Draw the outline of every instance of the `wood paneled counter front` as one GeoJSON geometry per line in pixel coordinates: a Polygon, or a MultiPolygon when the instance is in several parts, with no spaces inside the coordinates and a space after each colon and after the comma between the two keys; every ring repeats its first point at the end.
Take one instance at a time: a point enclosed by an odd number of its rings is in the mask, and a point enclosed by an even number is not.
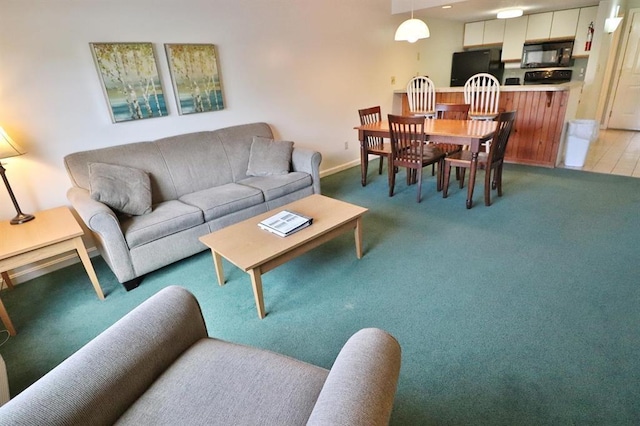
{"type": "MultiPolygon", "coordinates": [[[[557,85],[500,86],[500,94],[499,111],[517,110],[517,116],[514,131],[510,138],[505,158],[507,162],[552,167],[560,163],[561,146],[564,138],[565,123],[574,118],[579,94],[582,83],[566,83],[557,85]]],[[[463,87],[436,88],[436,102],[443,103],[464,103],[463,87]]],[[[401,97],[402,115],[410,115],[405,90],[396,90],[395,95],[401,97]]]]}

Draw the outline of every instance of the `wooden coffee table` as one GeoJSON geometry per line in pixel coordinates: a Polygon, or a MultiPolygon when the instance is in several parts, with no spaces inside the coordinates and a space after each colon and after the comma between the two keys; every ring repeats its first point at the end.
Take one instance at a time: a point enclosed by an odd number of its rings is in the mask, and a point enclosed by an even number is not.
{"type": "Polygon", "coordinates": [[[368,209],[317,194],[310,196],[214,232],[199,239],[211,249],[219,285],[223,286],[225,281],[222,263],[223,257],[250,275],[258,316],[263,319],[265,315],[261,275],[294,258],[350,230],[354,230],[357,259],[362,257],[362,234],[361,217],[368,209]],[[313,218],[312,225],[286,237],[280,237],[257,227],[259,222],[285,209],[294,211],[313,218]]]}

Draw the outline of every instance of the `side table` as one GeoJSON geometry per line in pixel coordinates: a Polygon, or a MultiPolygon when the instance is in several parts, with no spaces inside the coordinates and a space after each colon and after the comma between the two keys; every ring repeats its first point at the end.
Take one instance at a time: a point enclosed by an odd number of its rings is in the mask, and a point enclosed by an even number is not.
{"type": "MultiPolygon", "coordinates": [[[[70,251],[76,251],[85,268],[99,299],[104,300],[104,295],[81,237],[84,232],[69,209],[65,206],[37,212],[34,220],[18,225],[11,225],[9,221],[0,221],[0,269],[3,278],[9,288],[13,287],[6,271],[70,251]]],[[[11,334],[15,335],[12,324],[0,300],[0,317],[11,334]]]]}

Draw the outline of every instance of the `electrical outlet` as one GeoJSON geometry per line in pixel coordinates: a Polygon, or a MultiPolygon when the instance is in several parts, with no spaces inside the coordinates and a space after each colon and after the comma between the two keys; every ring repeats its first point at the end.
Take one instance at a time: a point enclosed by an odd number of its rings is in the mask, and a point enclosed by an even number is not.
{"type": "Polygon", "coordinates": [[[395,76],[391,76],[391,85],[395,85],[396,83],[396,78],[395,76]]]}
{"type": "Polygon", "coordinates": [[[348,141],[345,141],[344,144],[344,149],[347,150],[348,150],[348,141]]]}

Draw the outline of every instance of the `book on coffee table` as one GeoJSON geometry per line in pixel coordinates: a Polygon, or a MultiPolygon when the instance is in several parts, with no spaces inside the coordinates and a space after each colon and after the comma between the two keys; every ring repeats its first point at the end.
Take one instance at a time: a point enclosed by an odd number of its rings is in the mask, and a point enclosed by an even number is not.
{"type": "Polygon", "coordinates": [[[313,219],[295,212],[284,210],[258,223],[258,226],[262,229],[273,233],[281,237],[285,237],[307,227],[312,224],[313,219]]]}

